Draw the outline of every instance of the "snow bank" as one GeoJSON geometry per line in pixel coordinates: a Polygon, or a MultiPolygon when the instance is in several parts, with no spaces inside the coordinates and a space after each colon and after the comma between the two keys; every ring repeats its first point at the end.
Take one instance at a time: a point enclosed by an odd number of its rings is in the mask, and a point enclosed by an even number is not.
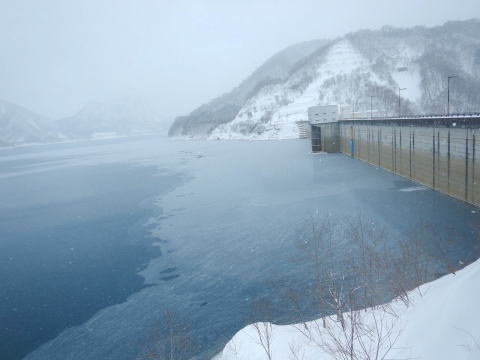
{"type": "MultiPolygon", "coordinates": [[[[460,271],[455,275],[450,274],[435,281],[421,286],[419,291],[411,292],[412,303],[408,308],[398,300],[391,304],[398,318],[392,317],[398,338],[393,349],[386,358],[407,359],[442,360],[480,360],[480,260],[477,261],[460,271]]],[[[279,360],[301,359],[306,360],[330,359],[332,358],[317,345],[318,341],[310,341],[298,330],[298,326],[293,325],[281,326],[272,325],[271,339],[272,359],[279,360]],[[292,355],[292,350],[296,353],[296,357],[292,355]]],[[[265,351],[259,343],[256,329],[252,324],[237,333],[226,346],[222,352],[213,359],[218,360],[259,360],[268,359],[265,351]]],[[[372,312],[366,316],[372,317],[372,312]]]]}

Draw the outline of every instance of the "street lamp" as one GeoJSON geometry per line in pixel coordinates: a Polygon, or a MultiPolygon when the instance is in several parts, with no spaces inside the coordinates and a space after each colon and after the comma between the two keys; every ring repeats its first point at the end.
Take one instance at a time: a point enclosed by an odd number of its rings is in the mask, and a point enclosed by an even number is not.
{"type": "Polygon", "coordinates": [[[401,114],[401,91],[406,90],[406,88],[400,88],[399,86],[398,91],[398,115],[400,118],[401,114]]]}
{"type": "Polygon", "coordinates": [[[447,116],[451,115],[450,114],[450,80],[457,77],[457,75],[448,75],[448,79],[447,84],[448,82],[447,89],[447,116]]]}

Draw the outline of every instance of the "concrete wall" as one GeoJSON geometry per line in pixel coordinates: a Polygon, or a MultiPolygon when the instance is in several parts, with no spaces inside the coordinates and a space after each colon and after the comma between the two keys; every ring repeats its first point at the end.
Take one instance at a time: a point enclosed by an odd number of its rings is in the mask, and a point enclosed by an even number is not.
{"type": "Polygon", "coordinates": [[[331,122],[333,123],[328,123],[316,125],[311,125],[312,152],[317,152],[321,151],[328,152],[340,152],[340,134],[339,130],[340,128],[338,122],[331,122]]]}
{"type": "Polygon", "coordinates": [[[309,122],[307,121],[297,121],[296,123],[298,128],[299,134],[299,138],[303,139],[310,138],[311,138],[311,127],[309,122]]]}
{"type": "Polygon", "coordinates": [[[480,206],[480,128],[480,119],[464,121],[450,120],[445,122],[433,121],[417,121],[384,120],[341,121],[339,125],[340,141],[340,151],[348,155],[365,161],[390,171],[423,184],[434,189],[470,203],[480,206]]]}

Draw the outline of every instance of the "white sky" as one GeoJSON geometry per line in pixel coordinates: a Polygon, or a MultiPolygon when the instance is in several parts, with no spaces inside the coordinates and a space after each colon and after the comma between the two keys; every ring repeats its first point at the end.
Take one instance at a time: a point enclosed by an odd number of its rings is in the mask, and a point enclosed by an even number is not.
{"type": "Polygon", "coordinates": [[[14,102],[51,117],[58,117],[72,114],[89,101],[128,96],[141,96],[153,101],[166,117],[181,115],[234,87],[273,54],[292,43],[318,38],[330,38],[363,28],[378,28],[384,25],[403,26],[424,25],[428,26],[439,25],[446,21],[480,17],[480,0],[289,0],[246,0],[240,1],[216,0],[0,0],[0,99],[14,102]]]}

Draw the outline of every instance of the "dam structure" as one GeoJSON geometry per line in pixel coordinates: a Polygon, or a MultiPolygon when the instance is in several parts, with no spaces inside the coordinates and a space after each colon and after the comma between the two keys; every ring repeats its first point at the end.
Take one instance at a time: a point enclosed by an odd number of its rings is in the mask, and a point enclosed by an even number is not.
{"type": "Polygon", "coordinates": [[[480,143],[480,113],[472,115],[451,115],[398,117],[394,118],[349,119],[321,122],[310,116],[312,152],[339,152],[387,170],[433,189],[480,207],[480,143]]]}

